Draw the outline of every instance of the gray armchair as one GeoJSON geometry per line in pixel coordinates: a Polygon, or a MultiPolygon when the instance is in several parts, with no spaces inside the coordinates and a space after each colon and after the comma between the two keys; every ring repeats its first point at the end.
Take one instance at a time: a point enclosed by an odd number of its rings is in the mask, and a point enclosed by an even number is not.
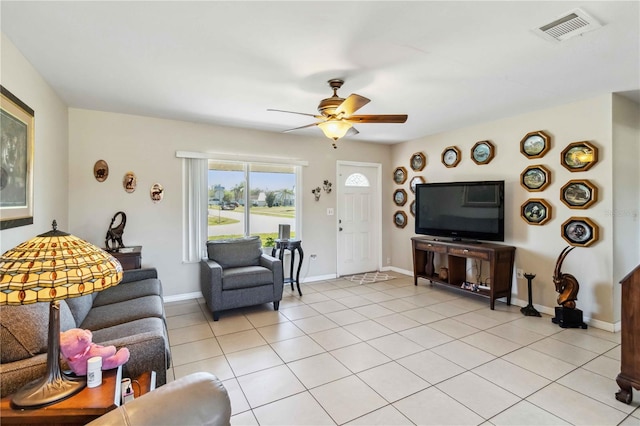
{"type": "Polygon", "coordinates": [[[262,253],[260,238],[256,236],[231,240],[209,241],[207,245],[208,259],[202,259],[200,263],[201,275],[200,279],[202,293],[208,307],[212,312],[215,321],[219,320],[220,311],[235,308],[273,302],[275,310],[278,310],[283,291],[283,275],[282,264],[280,260],[262,253]]]}

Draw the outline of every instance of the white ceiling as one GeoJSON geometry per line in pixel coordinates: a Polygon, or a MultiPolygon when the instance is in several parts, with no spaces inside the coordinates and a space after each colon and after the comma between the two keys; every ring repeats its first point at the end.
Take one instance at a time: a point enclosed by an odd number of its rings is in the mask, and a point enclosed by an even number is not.
{"type": "MultiPolygon", "coordinates": [[[[469,125],[609,93],[621,93],[640,103],[640,2],[598,1],[394,2],[333,1],[263,2],[176,1],[168,2],[15,2],[2,0],[1,6],[1,29],[70,107],[108,111],[280,132],[315,121],[311,117],[267,111],[267,107],[315,114],[318,101],[332,94],[326,82],[329,78],[343,78],[347,81],[338,95],[357,93],[372,100],[358,114],[409,114],[407,124],[359,124],[356,139],[384,143],[394,143],[469,125]],[[531,31],[579,7],[603,24],[603,28],[560,43],[548,42],[531,31]]],[[[313,128],[296,133],[321,135],[319,128],[313,128]]]]}

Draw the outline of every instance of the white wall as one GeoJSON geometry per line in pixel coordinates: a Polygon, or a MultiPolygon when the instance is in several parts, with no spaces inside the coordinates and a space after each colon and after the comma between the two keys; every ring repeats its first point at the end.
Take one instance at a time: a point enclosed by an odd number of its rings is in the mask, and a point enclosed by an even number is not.
{"type": "MultiPolygon", "coordinates": [[[[142,245],[143,266],[156,266],[163,281],[165,295],[172,296],[199,291],[199,270],[197,264],[181,264],[182,220],[182,160],[174,156],[178,150],[292,158],[309,161],[309,166],[303,167],[303,226],[301,232],[305,254],[318,254],[317,260],[310,264],[308,255],[304,261],[300,277],[336,275],[336,216],[326,216],[327,207],[336,207],[336,190],[328,195],[323,193],[319,202],[314,201],[311,190],[327,179],[335,184],[336,160],[346,160],[381,163],[385,171],[390,169],[390,146],[350,141],[341,142],[337,151],[331,148],[330,141],[326,138],[264,132],[78,109],[69,109],[69,198],[71,231],[76,235],[103,247],[106,231],[114,214],[119,211],[126,212],[127,220],[123,238],[126,245],[142,245]],[[99,159],[106,160],[110,169],[108,179],[101,183],[93,178],[93,166],[99,159]],[[122,182],[124,174],[132,170],[137,176],[137,190],[130,194],[123,191],[122,182]],[[165,187],[163,202],[156,204],[151,203],[148,190],[156,181],[165,187]]],[[[386,178],[382,188],[385,193],[391,191],[391,180],[386,178]]],[[[391,256],[389,245],[384,245],[383,258],[391,256]]],[[[383,213],[383,219],[391,216],[391,205],[383,213]]],[[[389,238],[387,227],[382,236],[385,241],[389,238]]]]}
{"type": "MultiPolygon", "coordinates": [[[[409,160],[413,152],[422,151],[428,157],[427,166],[421,173],[409,173],[410,177],[420,174],[429,182],[477,180],[505,180],[506,215],[505,230],[505,244],[516,246],[516,267],[537,275],[533,282],[533,302],[550,313],[557,304],[555,288],[552,279],[556,259],[563,248],[568,245],[561,236],[561,224],[572,216],[587,216],[599,224],[600,240],[590,247],[574,249],[565,260],[561,271],[575,275],[581,286],[578,298],[578,307],[595,323],[608,328],[619,319],[619,304],[614,304],[613,291],[618,275],[614,270],[614,241],[622,249],[638,250],[638,231],[623,241],[615,241],[613,223],[614,195],[613,186],[612,95],[604,95],[596,98],[422,138],[393,146],[393,167],[404,166],[410,171],[409,160]],[[599,162],[588,171],[571,173],[560,165],[560,153],[570,142],[588,141],[599,147],[599,162]],[[598,187],[598,202],[586,210],[571,210],[560,201],[560,189],[569,179],[588,179],[598,187]],[[551,149],[543,158],[530,160],[520,154],[520,140],[530,131],[543,130],[551,136],[551,149]],[[541,226],[528,225],[520,216],[520,207],[528,198],[544,198],[552,205],[552,220],[541,226]],[[529,192],[520,185],[520,175],[525,168],[537,164],[545,165],[551,172],[551,185],[541,192],[529,192]],[[479,140],[490,140],[496,145],[496,156],[489,165],[477,165],[470,159],[470,148],[479,140]],[[441,152],[450,145],[456,145],[462,152],[462,161],[456,168],[446,169],[440,160],[441,152]]],[[[407,228],[392,233],[393,265],[401,269],[412,271],[412,262],[410,238],[415,235],[408,204],[403,208],[411,219],[407,228]]],[[[527,302],[527,281],[514,278],[513,289],[514,297],[527,302]]],[[[637,185],[622,192],[623,198],[630,191],[637,201],[638,189],[637,185]]],[[[390,201],[395,186],[386,194],[390,201]]],[[[407,183],[403,186],[410,192],[407,183]]]]}
{"type": "MultiPolygon", "coordinates": [[[[621,298],[621,287],[617,284],[640,263],[640,245],[638,241],[640,234],[640,178],[640,114],[640,106],[621,96],[613,95],[613,192],[614,196],[613,207],[610,213],[614,220],[613,285],[614,306],[620,306],[621,298]]],[[[621,320],[621,312],[618,310],[614,319],[616,322],[621,320]]]]}
{"type": "Polygon", "coordinates": [[[3,230],[0,234],[0,254],[35,236],[50,230],[52,221],[56,219],[60,230],[69,231],[68,210],[68,144],[68,124],[67,107],[6,36],[2,33],[1,44],[0,83],[8,90],[35,111],[34,182],[34,224],[3,230]]]}

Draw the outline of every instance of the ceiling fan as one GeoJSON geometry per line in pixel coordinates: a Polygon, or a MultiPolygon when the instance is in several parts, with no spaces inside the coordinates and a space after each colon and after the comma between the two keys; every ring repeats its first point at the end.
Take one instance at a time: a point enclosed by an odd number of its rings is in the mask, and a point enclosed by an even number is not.
{"type": "Polygon", "coordinates": [[[351,94],[345,99],[338,96],[337,91],[344,84],[344,80],[340,79],[332,79],[328,81],[329,85],[333,91],[333,96],[320,101],[318,108],[319,115],[275,109],[268,109],[268,111],[275,111],[303,115],[313,117],[321,121],[296,128],[286,130],[283,132],[288,132],[315,126],[319,127],[327,137],[334,141],[333,145],[334,149],[337,148],[335,141],[347,135],[355,135],[359,133],[353,126],[354,123],[405,123],[408,117],[407,115],[354,115],[354,113],[365,105],[371,100],[356,94],[351,94]]]}

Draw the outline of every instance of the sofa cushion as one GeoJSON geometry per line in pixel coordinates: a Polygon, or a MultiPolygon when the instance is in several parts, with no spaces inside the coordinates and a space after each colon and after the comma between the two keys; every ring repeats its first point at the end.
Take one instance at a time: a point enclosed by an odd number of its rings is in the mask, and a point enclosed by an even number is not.
{"type": "Polygon", "coordinates": [[[153,295],[162,296],[162,289],[160,279],[146,279],[137,282],[123,283],[111,287],[106,291],[99,292],[93,301],[93,307],[101,306],[120,302],[141,297],[153,295]]]}
{"type": "Polygon", "coordinates": [[[164,310],[162,300],[159,295],[151,295],[107,305],[93,307],[85,319],[79,327],[84,329],[88,329],[94,331],[140,319],[153,317],[158,318],[164,318],[164,310]]]}
{"type": "Polygon", "coordinates": [[[261,239],[257,236],[237,239],[211,241],[207,242],[207,250],[209,259],[216,261],[224,268],[244,266],[259,265],[259,260],[262,254],[261,245],[261,239]]]}
{"type": "MultiPolygon", "coordinates": [[[[25,359],[42,353],[46,353],[48,344],[49,303],[34,303],[34,304],[14,306],[0,306],[0,356],[2,364],[25,359]]],[[[73,316],[64,300],[59,303],[60,309],[60,326],[62,332],[76,326],[73,316]]]]}
{"type": "Polygon", "coordinates": [[[265,267],[259,266],[243,266],[245,267],[230,268],[223,270],[222,285],[223,291],[244,288],[254,287],[273,283],[273,272],[265,267]]]}
{"type": "Polygon", "coordinates": [[[73,298],[70,298],[65,300],[68,305],[75,320],[75,323],[79,325],[82,323],[91,309],[93,302],[93,297],[92,293],[87,295],[73,298]]]}

